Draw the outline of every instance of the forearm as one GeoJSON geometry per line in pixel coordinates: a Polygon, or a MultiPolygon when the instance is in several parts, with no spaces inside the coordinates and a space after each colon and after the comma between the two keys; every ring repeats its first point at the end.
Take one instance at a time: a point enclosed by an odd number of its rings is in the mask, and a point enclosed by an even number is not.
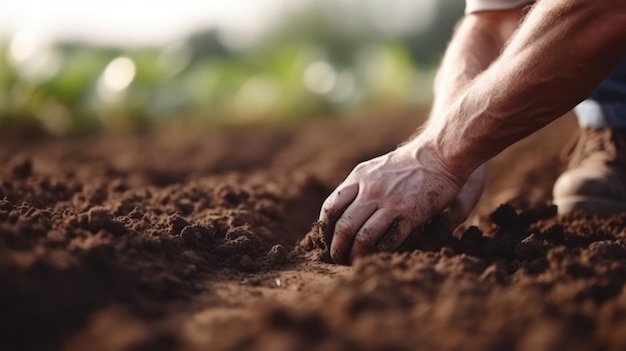
{"type": "Polygon", "coordinates": [[[454,101],[443,117],[431,120],[419,139],[419,144],[432,146],[452,172],[468,176],[476,167],[518,140],[541,128],[569,110],[588,95],[626,54],[625,7],[620,1],[553,1],[546,0],[538,2],[502,54],[486,71],[471,82],[454,101]]]}
{"type": "Polygon", "coordinates": [[[465,16],[459,24],[445,54],[436,76],[434,87],[434,100],[430,118],[439,118],[445,111],[460,94],[470,81],[483,71],[497,58],[505,44],[516,29],[521,19],[522,13],[521,9],[503,11],[483,12],[465,16]]]}

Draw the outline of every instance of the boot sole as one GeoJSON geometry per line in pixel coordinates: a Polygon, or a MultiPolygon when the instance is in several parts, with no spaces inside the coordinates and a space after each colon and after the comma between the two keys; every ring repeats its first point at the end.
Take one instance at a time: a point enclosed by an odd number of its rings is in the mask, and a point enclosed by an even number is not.
{"type": "Polygon", "coordinates": [[[621,201],[609,200],[605,198],[582,196],[571,196],[555,199],[553,201],[557,208],[559,214],[563,215],[571,213],[574,211],[580,211],[596,215],[607,216],[626,212],[626,202],[621,201]]]}

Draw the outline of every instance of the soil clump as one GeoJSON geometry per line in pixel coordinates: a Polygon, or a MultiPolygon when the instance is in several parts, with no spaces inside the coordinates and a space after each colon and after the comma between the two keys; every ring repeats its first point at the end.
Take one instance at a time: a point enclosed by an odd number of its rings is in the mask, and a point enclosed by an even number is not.
{"type": "Polygon", "coordinates": [[[384,120],[318,122],[301,127],[256,127],[216,130],[193,134],[91,139],[75,142],[47,140],[29,144],[4,138],[0,154],[0,251],[0,350],[296,350],[552,350],[557,349],[622,350],[626,345],[623,326],[626,321],[626,214],[605,218],[577,214],[559,217],[550,202],[550,188],[560,169],[558,151],[575,128],[569,116],[510,148],[490,163],[490,183],[482,200],[465,225],[450,233],[435,221],[415,232],[398,253],[382,253],[356,260],[350,267],[328,264],[327,241],[314,224],[322,201],[357,162],[382,154],[401,142],[417,123],[408,113],[384,120]]]}

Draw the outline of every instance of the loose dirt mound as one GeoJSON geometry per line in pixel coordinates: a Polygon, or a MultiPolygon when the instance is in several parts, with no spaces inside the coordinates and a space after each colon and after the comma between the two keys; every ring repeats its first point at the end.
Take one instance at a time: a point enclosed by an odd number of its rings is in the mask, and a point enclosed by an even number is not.
{"type": "Polygon", "coordinates": [[[451,350],[624,349],[626,339],[622,330],[626,308],[626,215],[603,219],[576,215],[558,218],[549,203],[550,185],[559,172],[558,151],[574,129],[571,119],[563,120],[508,150],[491,164],[490,185],[469,223],[454,235],[431,226],[415,234],[399,254],[379,254],[356,261],[352,268],[323,263],[323,242],[310,231],[323,199],[357,162],[384,153],[406,138],[417,122],[406,115],[374,120],[317,123],[298,128],[250,128],[136,138],[105,139],[76,142],[43,141],[29,144],[4,141],[0,153],[0,305],[0,349],[5,350],[384,350],[434,349],[451,350]]]}

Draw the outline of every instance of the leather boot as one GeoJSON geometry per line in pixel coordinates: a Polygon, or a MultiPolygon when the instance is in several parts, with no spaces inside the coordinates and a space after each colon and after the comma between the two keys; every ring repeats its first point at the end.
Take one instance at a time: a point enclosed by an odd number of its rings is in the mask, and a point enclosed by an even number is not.
{"type": "Polygon", "coordinates": [[[557,180],[553,189],[553,198],[560,214],[566,214],[578,210],[591,214],[604,215],[609,215],[626,211],[626,129],[608,128],[581,128],[577,140],[568,151],[570,160],[567,169],[557,180]]]}

